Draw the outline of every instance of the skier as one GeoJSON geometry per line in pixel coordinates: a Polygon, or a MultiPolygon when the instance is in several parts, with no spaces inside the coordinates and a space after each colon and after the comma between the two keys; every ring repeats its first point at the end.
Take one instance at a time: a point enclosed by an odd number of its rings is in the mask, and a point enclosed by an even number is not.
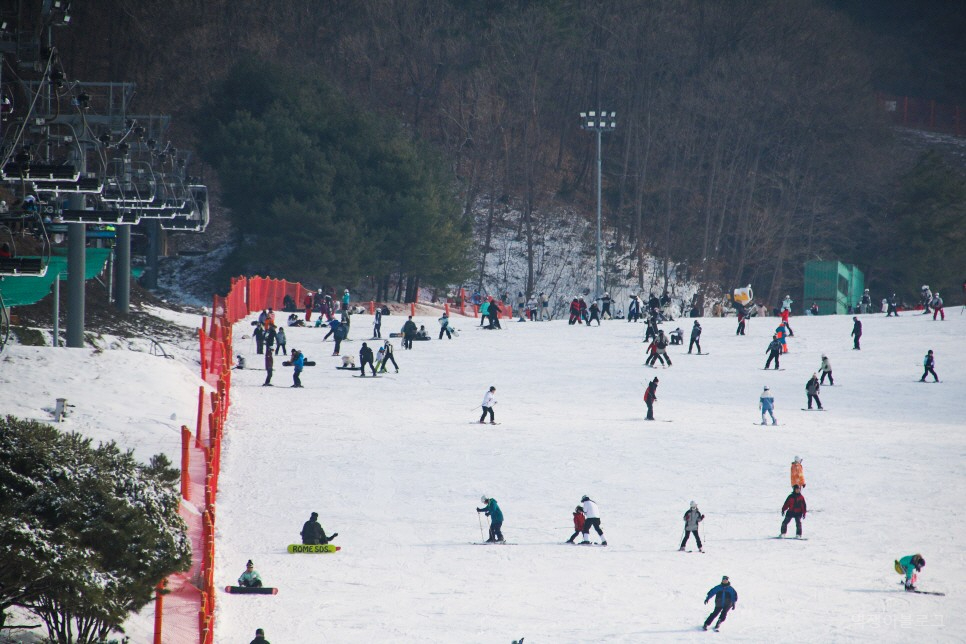
{"type": "Polygon", "coordinates": [[[659,338],[655,337],[648,346],[647,349],[649,356],[645,363],[646,366],[654,367],[657,360],[661,361],[662,366],[666,366],[664,358],[659,349],[659,338]]]}
{"type": "Polygon", "coordinates": [[[332,355],[335,356],[340,356],[341,344],[347,335],[348,329],[347,325],[341,322],[340,320],[332,319],[329,323],[332,330],[333,339],[335,343],[334,349],[332,355]]]}
{"type": "Polygon", "coordinates": [[[939,292],[937,291],[932,298],[930,303],[933,309],[933,320],[936,320],[937,314],[944,322],[944,303],[941,297],[939,292]]]}
{"type": "Polygon", "coordinates": [[[580,295],[578,305],[579,320],[585,322],[589,325],[589,319],[588,306],[583,296],[580,295]]]}
{"type": "Polygon", "coordinates": [[[601,539],[601,545],[606,546],[607,542],[600,526],[600,519],[599,510],[597,504],[587,496],[585,494],[581,499],[585,520],[582,532],[583,536],[583,540],[579,545],[591,545],[590,536],[590,529],[594,528],[601,539]]]}
{"type": "Polygon", "coordinates": [[[601,319],[611,319],[612,315],[611,310],[611,297],[606,291],[601,299],[602,303],[601,312],[601,319]]]}
{"type": "Polygon", "coordinates": [[[653,411],[653,403],[657,400],[656,395],[656,391],[659,381],[656,376],[649,384],[643,398],[647,408],[647,413],[646,420],[654,420],[653,411]]]}
{"type": "Polygon", "coordinates": [[[249,644],[271,644],[265,639],[264,630],[259,627],[256,631],[255,638],[249,644]]]}
{"type": "Polygon", "coordinates": [[[371,348],[364,342],[363,342],[359,352],[360,366],[360,371],[361,377],[365,377],[365,366],[368,364],[372,372],[372,376],[376,377],[376,370],[373,361],[373,353],[371,348]]]}
{"type": "Polygon", "coordinates": [[[862,333],[862,325],[857,317],[853,317],[854,324],[852,329],[851,335],[854,339],[854,345],[853,350],[860,350],[860,340],[862,333]]]}
{"type": "Polygon", "coordinates": [[[489,319],[489,310],[490,304],[488,300],[484,300],[482,304],[479,307],[480,323],[480,327],[483,327],[485,322],[489,319]]]}
{"type": "Polygon", "coordinates": [[[600,314],[598,305],[596,301],[593,301],[590,306],[589,310],[590,314],[587,323],[588,329],[591,323],[595,320],[598,322],[598,326],[600,326],[601,322],[600,314]]]}
{"type": "Polygon", "coordinates": [[[783,354],[788,352],[787,339],[787,330],[783,323],[776,328],[774,336],[780,341],[781,351],[783,354]]]}
{"type": "Polygon", "coordinates": [[[374,317],[373,334],[372,339],[381,339],[381,326],[383,313],[382,313],[381,307],[376,309],[374,317]]]}
{"type": "Polygon", "coordinates": [[[830,386],[834,386],[834,380],[832,374],[832,369],[827,355],[823,354],[821,358],[821,366],[820,364],[821,377],[820,384],[824,385],[826,377],[828,377],[830,386]]]}
{"type": "Polygon", "coordinates": [[[925,565],[925,561],[921,554],[916,553],[902,558],[895,562],[897,572],[901,574],[905,574],[904,587],[906,591],[916,591],[915,583],[918,581],[918,574],[925,565]]]}
{"type": "Polygon", "coordinates": [[[799,486],[803,489],[806,485],[803,472],[802,460],[799,456],[795,456],[790,468],[790,484],[793,486],[799,486]]]}
{"type": "Polygon", "coordinates": [[[341,311],[348,311],[349,307],[350,299],[350,293],[348,289],[345,289],[343,295],[341,299],[341,311]]]}
{"type": "Polygon", "coordinates": [[[695,539],[699,552],[704,552],[698,530],[699,524],[705,517],[700,512],[695,501],[691,500],[689,509],[684,513],[683,518],[685,522],[685,533],[679,549],[679,551],[684,551],[687,543],[693,532],[695,539]]]}
{"type": "Polygon", "coordinates": [[[252,560],[247,560],[246,569],[238,579],[238,586],[254,588],[257,587],[262,587],[263,584],[259,574],[254,569],[252,560]]]}
{"type": "Polygon", "coordinates": [[[774,413],[774,399],[770,391],[768,386],[765,386],[760,397],[761,425],[766,425],[766,413],[771,416],[771,425],[778,425],[774,413]]]}
{"type": "Polygon", "coordinates": [[[786,310],[790,311],[793,301],[788,293],[786,295],[782,303],[782,311],[786,310]]]}
{"type": "Polygon", "coordinates": [[[445,332],[448,339],[452,339],[452,332],[449,326],[449,318],[448,314],[444,312],[442,316],[438,320],[440,326],[440,330],[438,339],[441,340],[445,332]]]}
{"type": "Polygon", "coordinates": [[[795,337],[792,328],[791,330],[789,319],[790,315],[790,311],[787,309],[782,309],[781,315],[782,323],[786,330],[789,337],[795,337]]]}
{"type": "Polygon", "coordinates": [[[573,544],[576,537],[583,532],[583,530],[585,523],[585,517],[583,507],[579,504],[573,512],[574,532],[568,540],[567,543],[573,544]]]}
{"type": "Polygon", "coordinates": [[[495,386],[491,386],[484,396],[482,403],[483,412],[479,420],[479,424],[484,424],[484,419],[488,413],[490,417],[490,424],[495,425],[495,419],[493,407],[497,402],[495,395],[496,390],[495,386]]]}
{"type": "Polygon", "coordinates": [[[930,305],[932,298],[932,293],[928,285],[924,284],[921,288],[921,301],[923,308],[923,315],[928,315],[930,312],[930,305]]]}
{"type": "Polygon", "coordinates": [[[797,484],[793,486],[793,492],[786,499],[781,511],[785,516],[781,526],[779,538],[783,538],[786,533],[788,525],[793,518],[796,524],[796,538],[802,539],[802,522],[805,518],[807,510],[806,502],[801,493],[801,486],[797,484]]]}
{"type": "Polygon", "coordinates": [[[630,299],[627,317],[627,322],[637,322],[640,318],[640,308],[641,304],[640,300],[636,294],[631,294],[630,299]]]}
{"type": "Polygon", "coordinates": [[[502,329],[499,319],[500,308],[495,299],[491,298],[488,310],[489,322],[485,328],[489,330],[502,329]]]}
{"type": "Polygon", "coordinates": [[[775,363],[774,369],[779,370],[779,360],[782,350],[782,344],[776,333],[765,352],[769,354],[769,356],[764,369],[768,369],[773,359],[774,359],[775,363]]]}
{"type": "Polygon", "coordinates": [[[817,374],[813,374],[813,375],[806,385],[808,410],[812,409],[813,398],[816,404],[817,402],[817,408],[823,411],[823,407],[819,398],[820,384],[817,374]]]}
{"type": "Polygon", "coordinates": [[[300,378],[300,375],[304,367],[304,361],[305,363],[304,355],[298,350],[293,348],[291,354],[291,363],[294,369],[293,374],[293,388],[303,388],[300,378]]]}
{"type": "Polygon", "coordinates": [[[887,317],[891,317],[894,315],[898,318],[897,303],[898,301],[895,293],[893,293],[888,299],[887,317]]]}
{"type": "Polygon", "coordinates": [[[304,523],[300,533],[302,540],[302,544],[309,545],[324,545],[328,543],[338,536],[338,532],[327,536],[324,531],[318,520],[318,513],[312,512],[309,520],[304,523]]]}
{"type": "Polygon", "coordinates": [[[277,332],[277,343],[275,352],[277,356],[280,352],[283,356],[287,354],[287,342],[286,333],[284,327],[278,327],[277,332]]]}
{"type": "Polygon", "coordinates": [[[701,352],[700,341],[699,341],[702,330],[701,324],[695,319],[691,333],[689,346],[688,353],[691,354],[693,347],[697,346],[698,354],[702,353],[701,352]]]}
{"type": "Polygon", "coordinates": [[[720,616],[714,627],[714,631],[718,631],[722,623],[726,618],[729,611],[735,608],[738,597],[737,593],[731,585],[728,576],[723,576],[720,584],[711,589],[708,593],[704,602],[705,606],[713,596],[715,599],[715,609],[708,617],[703,625],[703,630],[706,630],[716,616],[720,616]]]}
{"type": "Polygon", "coordinates": [[[484,508],[477,508],[477,513],[481,512],[490,517],[489,538],[485,541],[488,543],[501,542],[505,542],[501,529],[504,519],[503,513],[499,507],[496,500],[483,495],[480,500],[484,504],[484,508]]]}
{"type": "Polygon", "coordinates": [[[403,333],[403,343],[404,349],[411,350],[413,346],[413,341],[418,330],[416,325],[411,316],[410,315],[400,331],[403,333]]]}
{"type": "Polygon", "coordinates": [[[399,373],[399,369],[398,365],[394,359],[393,351],[393,347],[389,340],[385,340],[383,349],[384,356],[380,364],[380,372],[387,372],[386,367],[387,362],[391,361],[394,366],[396,373],[399,373]]]}
{"type": "Polygon", "coordinates": [[[580,302],[578,298],[574,297],[570,304],[570,313],[569,324],[572,325],[581,323],[580,318],[580,302]]]}
{"type": "Polygon", "coordinates": [[[924,367],[924,372],[919,382],[925,382],[926,377],[929,373],[933,376],[934,382],[938,382],[938,376],[934,370],[935,362],[933,354],[933,350],[928,350],[927,354],[925,355],[923,363],[924,367]]]}
{"type": "Polygon", "coordinates": [[[270,351],[266,351],[265,356],[265,365],[266,377],[265,381],[262,386],[272,386],[271,381],[273,373],[274,357],[274,352],[270,351]]]}

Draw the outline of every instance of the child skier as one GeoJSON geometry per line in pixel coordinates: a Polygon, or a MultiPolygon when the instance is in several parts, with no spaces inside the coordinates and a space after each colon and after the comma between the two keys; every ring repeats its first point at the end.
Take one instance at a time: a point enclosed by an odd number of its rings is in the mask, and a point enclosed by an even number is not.
{"type": "Polygon", "coordinates": [[[774,414],[774,399],[770,391],[768,386],[765,386],[760,397],[761,425],[766,425],[766,413],[770,415],[772,425],[777,425],[777,421],[774,414]]]}
{"type": "Polygon", "coordinates": [[[684,514],[683,519],[685,522],[685,531],[683,539],[680,546],[679,551],[684,551],[687,543],[693,532],[699,552],[704,552],[698,530],[699,524],[705,517],[700,512],[694,500],[690,501],[690,508],[684,514]]]}
{"type": "Polygon", "coordinates": [[[821,374],[820,384],[824,385],[826,377],[828,377],[830,386],[834,386],[834,382],[832,374],[832,369],[828,358],[824,353],[821,358],[821,363],[820,368],[821,374]]]}
{"type": "Polygon", "coordinates": [[[602,540],[600,545],[606,546],[607,542],[600,526],[600,519],[599,510],[597,504],[586,495],[582,497],[581,502],[585,518],[585,522],[582,530],[583,540],[579,545],[591,545],[590,536],[590,529],[593,527],[602,540]]]}
{"type": "Polygon", "coordinates": [[[806,485],[803,472],[802,460],[799,456],[795,456],[790,468],[790,484],[794,487],[798,486],[803,489],[806,485]]]}
{"type": "Polygon", "coordinates": [[[729,577],[723,576],[720,584],[709,591],[704,602],[706,606],[708,602],[713,596],[715,599],[715,609],[708,617],[704,623],[703,630],[706,630],[716,616],[720,615],[714,627],[714,631],[718,631],[722,623],[726,618],[729,611],[735,608],[738,597],[737,592],[731,587],[729,577]]]}
{"type": "Polygon", "coordinates": [[[764,369],[768,369],[773,359],[775,361],[775,365],[774,369],[779,370],[779,359],[782,352],[782,344],[777,334],[775,334],[766,351],[769,355],[769,356],[764,369]]]}
{"type": "Polygon", "coordinates": [[[916,591],[915,583],[918,581],[918,574],[925,565],[925,561],[922,557],[922,555],[917,553],[902,558],[895,562],[897,572],[901,574],[905,574],[904,586],[906,591],[916,591]]]}
{"type": "Polygon", "coordinates": [[[934,382],[938,382],[938,377],[934,369],[935,362],[932,350],[929,350],[924,358],[923,364],[924,366],[924,372],[919,382],[925,382],[926,377],[929,373],[933,376],[934,382]]]}
{"type": "Polygon", "coordinates": [[[496,500],[483,495],[480,500],[484,504],[484,508],[477,508],[476,511],[490,517],[489,537],[486,543],[505,542],[501,529],[504,519],[503,514],[496,500]]]}
{"type": "Polygon", "coordinates": [[[793,492],[786,499],[781,511],[785,516],[781,527],[781,531],[778,538],[783,538],[786,533],[788,525],[793,518],[796,524],[796,538],[802,539],[802,521],[806,517],[807,507],[804,497],[800,494],[801,486],[793,485],[793,492]]]}
{"type": "Polygon", "coordinates": [[[576,537],[583,532],[585,523],[585,517],[583,507],[579,504],[573,512],[574,532],[568,540],[567,543],[573,544],[576,537]]]}

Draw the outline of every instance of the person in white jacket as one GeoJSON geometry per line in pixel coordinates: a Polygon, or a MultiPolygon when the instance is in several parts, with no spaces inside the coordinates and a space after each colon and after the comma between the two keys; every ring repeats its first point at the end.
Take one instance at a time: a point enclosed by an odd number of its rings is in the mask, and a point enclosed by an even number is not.
{"type": "Polygon", "coordinates": [[[486,415],[489,414],[490,418],[490,424],[496,424],[493,408],[497,401],[495,395],[496,390],[495,386],[491,386],[484,396],[482,403],[483,412],[478,423],[484,424],[486,415]]]}
{"type": "Polygon", "coordinates": [[[582,497],[581,502],[584,511],[585,519],[583,534],[583,540],[579,545],[591,545],[590,536],[590,529],[593,527],[602,540],[600,545],[606,546],[607,542],[600,526],[600,519],[599,508],[595,502],[586,495],[582,497]]]}
{"type": "Polygon", "coordinates": [[[821,374],[820,384],[824,386],[826,377],[828,376],[829,384],[834,387],[834,380],[832,374],[832,369],[828,357],[823,354],[821,360],[820,370],[821,374]]]}

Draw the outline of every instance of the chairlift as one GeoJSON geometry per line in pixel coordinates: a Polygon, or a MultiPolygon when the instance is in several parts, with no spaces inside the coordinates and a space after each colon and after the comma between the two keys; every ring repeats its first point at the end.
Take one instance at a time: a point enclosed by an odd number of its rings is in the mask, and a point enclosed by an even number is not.
{"type": "MultiPolygon", "coordinates": [[[[24,210],[19,212],[12,212],[3,214],[3,220],[8,222],[19,221],[22,229],[31,228],[38,242],[40,247],[37,254],[25,255],[18,253],[14,232],[7,223],[0,224],[0,248],[6,247],[6,252],[0,255],[0,276],[46,276],[51,254],[51,245],[39,210],[24,210]]],[[[21,251],[28,250],[21,244],[21,251]]]]}
{"type": "Polygon", "coordinates": [[[185,212],[169,221],[162,222],[161,229],[168,231],[193,232],[204,232],[209,222],[209,208],[207,186],[199,184],[188,184],[189,198],[186,208],[190,208],[190,212],[185,212]]]}

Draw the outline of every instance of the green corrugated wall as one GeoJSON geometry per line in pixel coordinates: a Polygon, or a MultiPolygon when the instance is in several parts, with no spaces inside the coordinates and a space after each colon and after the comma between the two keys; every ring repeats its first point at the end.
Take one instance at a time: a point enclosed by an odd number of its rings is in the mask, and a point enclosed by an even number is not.
{"type": "MultiPolygon", "coordinates": [[[[44,276],[4,276],[0,282],[0,290],[5,306],[10,307],[30,305],[39,302],[51,292],[54,279],[59,275],[63,281],[67,279],[67,256],[52,255],[47,272],[44,276]]],[[[85,280],[91,279],[99,275],[103,270],[111,251],[109,248],[86,248],[85,280]]]]}

